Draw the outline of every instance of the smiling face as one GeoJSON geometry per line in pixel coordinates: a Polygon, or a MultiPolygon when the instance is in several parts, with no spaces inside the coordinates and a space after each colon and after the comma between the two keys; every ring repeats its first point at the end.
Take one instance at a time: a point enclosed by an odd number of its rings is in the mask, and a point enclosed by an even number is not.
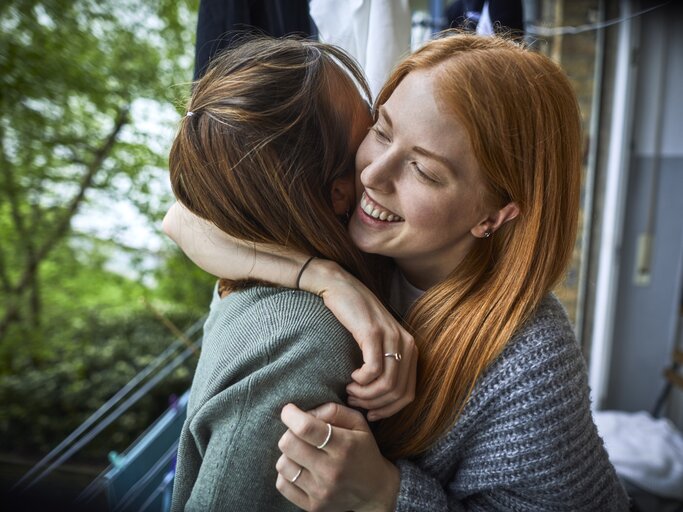
{"type": "Polygon", "coordinates": [[[486,190],[465,130],[440,100],[435,85],[436,70],[411,71],[400,83],[386,102],[380,107],[378,119],[361,144],[356,157],[362,195],[349,225],[350,236],[362,251],[392,257],[409,281],[424,289],[442,280],[452,271],[489,227],[489,214],[485,204],[486,190]]]}

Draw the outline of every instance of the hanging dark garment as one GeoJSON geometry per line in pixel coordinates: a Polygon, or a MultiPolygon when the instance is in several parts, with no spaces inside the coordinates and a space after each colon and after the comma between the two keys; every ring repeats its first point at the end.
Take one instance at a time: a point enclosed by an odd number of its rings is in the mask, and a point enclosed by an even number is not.
{"type": "MultiPolygon", "coordinates": [[[[524,31],[523,0],[489,0],[489,16],[494,26],[496,33],[503,31],[511,30],[514,34],[523,35],[524,31]]],[[[453,28],[460,28],[474,32],[475,31],[485,4],[485,0],[455,0],[446,10],[445,16],[447,21],[447,26],[453,28]]]]}
{"type": "Polygon", "coordinates": [[[244,33],[260,33],[278,37],[296,33],[305,37],[317,36],[317,32],[310,18],[308,0],[200,0],[197,28],[194,79],[196,80],[203,75],[212,57],[222,50],[232,45],[235,38],[244,33]]]}

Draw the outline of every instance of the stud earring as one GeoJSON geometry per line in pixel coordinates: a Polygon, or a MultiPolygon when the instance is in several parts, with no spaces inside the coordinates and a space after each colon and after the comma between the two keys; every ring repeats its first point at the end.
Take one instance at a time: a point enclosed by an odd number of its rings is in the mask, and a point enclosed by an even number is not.
{"type": "Polygon", "coordinates": [[[493,233],[489,230],[485,231],[485,232],[483,236],[485,238],[490,238],[490,237],[492,234],[493,233]]]}

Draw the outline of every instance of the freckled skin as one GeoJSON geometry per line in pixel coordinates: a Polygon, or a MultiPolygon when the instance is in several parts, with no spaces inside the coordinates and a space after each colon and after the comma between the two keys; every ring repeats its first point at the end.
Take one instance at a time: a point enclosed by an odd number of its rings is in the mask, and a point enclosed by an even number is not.
{"type": "Polygon", "coordinates": [[[439,101],[434,85],[434,70],[412,71],[401,82],[381,109],[379,119],[363,140],[356,157],[357,182],[371,199],[383,207],[403,217],[403,222],[377,222],[357,207],[348,227],[352,238],[361,250],[394,258],[406,277],[417,286],[426,288],[446,277],[461,260],[476,240],[472,230],[486,220],[487,213],[482,200],[485,189],[467,134],[454,115],[439,101]],[[423,150],[437,155],[440,159],[427,155],[423,150]]]}

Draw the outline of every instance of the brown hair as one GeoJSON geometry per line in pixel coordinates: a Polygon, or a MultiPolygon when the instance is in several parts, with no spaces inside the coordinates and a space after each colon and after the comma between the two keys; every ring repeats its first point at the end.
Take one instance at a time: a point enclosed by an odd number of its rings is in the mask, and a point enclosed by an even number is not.
{"type": "Polygon", "coordinates": [[[275,244],[336,261],[374,289],[372,275],[361,252],[355,248],[343,226],[333,212],[330,195],[333,181],[353,171],[355,148],[350,147],[349,127],[360,108],[368,108],[369,89],[358,65],[342,50],[334,46],[306,40],[259,37],[245,41],[215,58],[210,69],[194,86],[188,109],[191,113],[182,120],[170,152],[169,163],[172,188],[178,200],[195,214],[210,221],[227,234],[246,241],[275,244]],[[365,101],[360,95],[359,87],[365,95],[365,101]]]}
{"type": "Polygon", "coordinates": [[[406,75],[414,70],[433,69],[437,75],[437,91],[448,110],[444,115],[454,115],[465,128],[488,190],[490,205],[499,208],[513,200],[520,208],[519,216],[501,227],[490,239],[481,239],[447,279],[427,291],[411,310],[407,322],[415,331],[420,353],[416,399],[412,404],[381,424],[377,432],[387,455],[393,458],[421,453],[454,425],[478,379],[562,276],[574,246],[577,226],[580,182],[580,117],[575,95],[567,78],[560,68],[548,58],[503,38],[448,34],[429,43],[399,64],[377,99],[377,105],[383,104],[406,75]]]}

